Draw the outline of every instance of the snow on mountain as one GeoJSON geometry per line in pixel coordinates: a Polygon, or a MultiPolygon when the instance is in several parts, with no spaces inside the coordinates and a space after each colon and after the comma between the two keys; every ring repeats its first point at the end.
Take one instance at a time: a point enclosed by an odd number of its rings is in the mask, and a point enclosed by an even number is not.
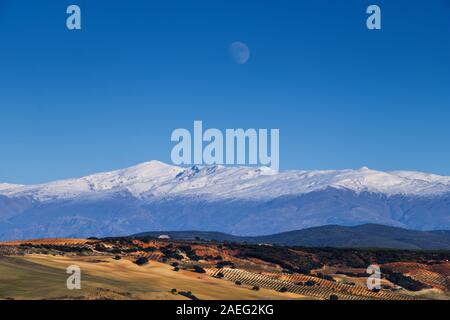
{"type": "Polygon", "coordinates": [[[4,183],[0,183],[0,191],[4,191],[7,192],[5,191],[16,189],[23,186],[24,185],[10,184],[4,183]]]}
{"type": "Polygon", "coordinates": [[[367,192],[380,193],[388,195],[404,195],[427,196],[443,194],[450,192],[450,177],[440,176],[426,173],[405,171],[385,172],[372,170],[365,167],[355,170],[336,170],[290,171],[274,172],[268,167],[234,167],[214,166],[183,168],[162,163],[158,161],[151,161],[125,169],[91,175],[76,179],[63,180],[37,185],[28,186],[0,184],[0,194],[11,197],[26,196],[39,201],[49,201],[57,199],[70,199],[80,197],[101,197],[117,192],[127,192],[138,198],[148,198],[168,196],[205,196],[219,199],[230,198],[247,198],[251,199],[264,198],[274,198],[285,195],[302,194],[327,188],[346,189],[356,192],[367,192]]]}
{"type": "Polygon", "coordinates": [[[385,172],[362,168],[355,170],[274,171],[266,167],[235,167],[213,166],[182,168],[155,161],[151,161],[125,169],[95,174],[80,178],[56,181],[37,185],[0,185],[0,240],[25,239],[40,237],[79,237],[124,235],[155,230],[192,230],[219,231],[237,235],[262,235],[331,224],[350,226],[366,223],[373,223],[422,230],[450,229],[450,178],[426,173],[401,171],[385,172]]]}
{"type": "Polygon", "coordinates": [[[0,194],[11,197],[26,196],[41,201],[49,201],[59,199],[68,199],[86,196],[98,196],[105,195],[110,192],[128,191],[136,196],[162,186],[168,181],[172,181],[175,176],[184,169],[168,165],[158,161],[151,161],[128,168],[114,171],[95,174],[75,179],[62,180],[36,185],[18,186],[14,188],[8,188],[0,189],[0,194]]]}

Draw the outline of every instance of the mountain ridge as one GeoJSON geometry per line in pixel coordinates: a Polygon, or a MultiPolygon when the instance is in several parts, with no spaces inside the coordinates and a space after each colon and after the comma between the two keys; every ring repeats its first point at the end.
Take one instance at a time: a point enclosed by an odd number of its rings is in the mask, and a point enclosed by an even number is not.
{"type": "Polygon", "coordinates": [[[410,171],[383,172],[366,168],[339,170],[285,171],[277,172],[265,167],[194,166],[185,168],[170,165],[157,161],[150,161],[128,168],[95,174],[75,179],[60,180],[38,185],[0,185],[0,240],[10,240],[43,237],[78,237],[123,235],[151,230],[217,230],[235,235],[261,235],[332,224],[351,226],[367,223],[374,223],[418,230],[450,229],[450,177],[410,171]]]}
{"type": "Polygon", "coordinates": [[[99,193],[111,191],[126,190],[139,197],[178,194],[204,193],[225,198],[275,197],[291,194],[301,194],[331,187],[351,190],[355,192],[372,192],[393,195],[400,194],[422,196],[431,196],[450,193],[450,177],[414,171],[394,171],[386,172],[374,170],[364,167],[357,169],[329,170],[291,170],[276,172],[267,167],[227,167],[219,165],[207,166],[194,166],[187,168],[167,164],[154,160],[123,169],[99,173],[73,179],[58,180],[46,183],[34,185],[16,185],[0,184],[0,194],[11,196],[28,195],[42,201],[49,199],[65,199],[75,196],[82,196],[94,192],[99,193]],[[290,188],[281,188],[279,193],[269,189],[275,184],[279,189],[283,183],[290,184],[290,188]],[[225,191],[222,187],[230,187],[225,191]],[[214,189],[214,184],[220,186],[214,189]]]}
{"type": "Polygon", "coordinates": [[[140,233],[131,235],[133,237],[143,237],[150,236],[157,237],[160,235],[168,235],[174,240],[193,240],[197,238],[209,241],[224,241],[240,243],[267,244],[308,247],[364,248],[402,249],[415,250],[450,250],[450,237],[446,236],[447,232],[450,236],[450,230],[426,231],[419,231],[381,225],[375,224],[364,224],[359,226],[348,227],[336,225],[329,225],[289,231],[276,234],[250,237],[242,236],[236,236],[220,232],[188,231],[157,231],[140,233]]]}

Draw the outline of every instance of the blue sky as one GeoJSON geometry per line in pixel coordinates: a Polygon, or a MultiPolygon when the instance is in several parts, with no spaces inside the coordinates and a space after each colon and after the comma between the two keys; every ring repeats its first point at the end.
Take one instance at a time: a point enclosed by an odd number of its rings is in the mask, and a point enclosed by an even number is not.
{"type": "Polygon", "coordinates": [[[121,168],[152,159],[170,162],[171,132],[178,127],[192,129],[194,120],[202,120],[206,128],[280,128],[280,164],[282,169],[336,169],[366,166],[382,170],[418,170],[450,175],[450,0],[420,1],[290,1],[181,0],[161,1],[108,1],[0,0],[0,182],[35,183],[121,168]],[[251,57],[245,65],[235,64],[228,54],[228,46],[235,41],[243,41],[251,49],[251,57]],[[366,27],[366,7],[376,3],[382,8],[382,31],[369,31],[366,27]],[[82,9],[82,31],[66,30],[66,7],[77,3],[82,9]]]}

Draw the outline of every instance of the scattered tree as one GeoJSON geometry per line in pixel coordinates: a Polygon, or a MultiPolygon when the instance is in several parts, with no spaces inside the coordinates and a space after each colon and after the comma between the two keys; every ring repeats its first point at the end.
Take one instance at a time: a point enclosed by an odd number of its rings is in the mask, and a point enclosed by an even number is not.
{"type": "Polygon", "coordinates": [[[141,257],[137,259],[133,262],[136,264],[140,266],[147,264],[150,261],[145,257],[141,257]]]}

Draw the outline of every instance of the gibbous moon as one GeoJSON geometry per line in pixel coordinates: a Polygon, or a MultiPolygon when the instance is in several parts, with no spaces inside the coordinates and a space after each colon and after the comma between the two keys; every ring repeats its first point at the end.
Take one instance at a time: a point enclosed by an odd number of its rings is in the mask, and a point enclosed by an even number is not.
{"type": "Polygon", "coordinates": [[[230,56],[235,63],[240,64],[245,64],[249,59],[250,55],[250,51],[247,45],[241,42],[233,42],[229,47],[229,52],[230,56]]]}

